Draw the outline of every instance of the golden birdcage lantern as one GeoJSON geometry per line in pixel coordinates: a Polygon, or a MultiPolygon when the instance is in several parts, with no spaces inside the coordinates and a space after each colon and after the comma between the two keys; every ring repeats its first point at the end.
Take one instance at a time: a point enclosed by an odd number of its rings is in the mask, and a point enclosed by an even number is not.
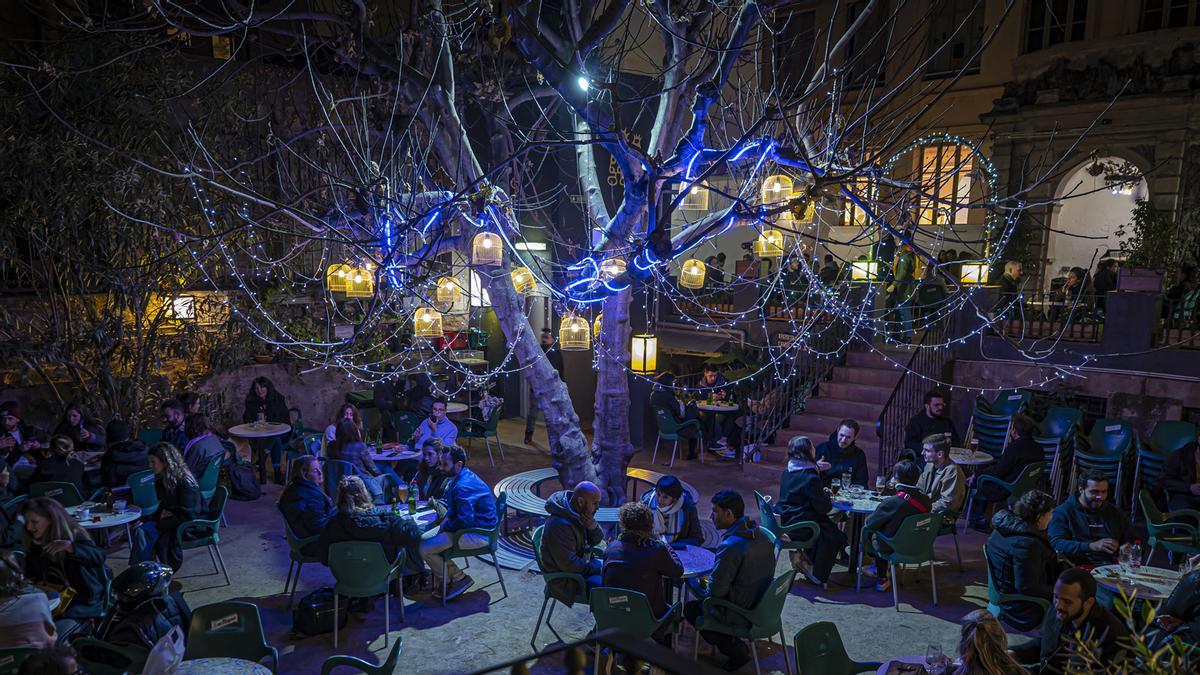
{"type": "Polygon", "coordinates": [[[657,367],[657,337],[649,334],[632,335],[631,342],[631,370],[639,374],[649,374],[655,372],[657,367]]]}
{"type": "Polygon", "coordinates": [[[680,271],[678,285],[683,288],[696,289],[700,289],[704,287],[706,276],[706,266],[700,259],[689,259],[682,264],[680,271]]]}
{"type": "Polygon", "coordinates": [[[702,183],[694,183],[690,184],[684,183],[683,196],[679,205],[681,209],[701,211],[709,209],[709,191],[706,185],[702,183]]]}
{"type": "Polygon", "coordinates": [[[357,297],[361,298],[372,297],[374,293],[374,274],[370,271],[364,268],[354,268],[349,276],[350,282],[345,293],[347,297],[357,297]]]}
{"type": "Polygon", "coordinates": [[[988,276],[988,265],[983,262],[965,262],[961,264],[960,284],[979,285],[986,283],[988,276]]]}
{"type": "Polygon", "coordinates": [[[559,333],[559,346],[562,351],[585,351],[590,349],[591,334],[588,322],[584,318],[576,316],[567,316],[562,320],[559,333]]]}
{"type": "Polygon", "coordinates": [[[503,246],[501,238],[496,234],[489,232],[480,232],[473,238],[472,249],[472,263],[477,266],[492,265],[498,265],[502,263],[503,246]]]}
{"type": "Polygon", "coordinates": [[[461,298],[461,287],[458,282],[454,277],[446,276],[438,280],[435,292],[435,299],[438,304],[450,305],[455,303],[461,298]]]}
{"type": "Polygon", "coordinates": [[[779,258],[783,256],[784,250],[784,236],[782,231],[771,229],[762,231],[758,237],[755,245],[757,256],[764,258],[779,258]]]}
{"type": "Polygon", "coordinates": [[[623,260],[619,258],[611,258],[603,260],[599,267],[599,276],[602,281],[610,281],[624,274],[627,268],[627,263],[623,260]]]}
{"type": "Polygon", "coordinates": [[[786,175],[780,174],[767,176],[762,183],[760,194],[762,204],[775,204],[789,200],[793,195],[793,190],[794,184],[792,178],[786,175]]]}
{"type": "Polygon", "coordinates": [[[353,268],[349,265],[340,263],[331,265],[327,268],[326,279],[327,290],[330,292],[346,292],[352,282],[353,268]]]}
{"type": "Polygon", "coordinates": [[[535,277],[529,268],[523,267],[515,267],[512,271],[511,275],[515,290],[522,295],[528,295],[536,290],[537,284],[535,277]]]}
{"type": "Polygon", "coordinates": [[[416,338],[435,339],[443,336],[443,325],[441,313],[434,309],[430,308],[418,308],[415,312],[413,317],[414,329],[414,334],[416,338]]]}

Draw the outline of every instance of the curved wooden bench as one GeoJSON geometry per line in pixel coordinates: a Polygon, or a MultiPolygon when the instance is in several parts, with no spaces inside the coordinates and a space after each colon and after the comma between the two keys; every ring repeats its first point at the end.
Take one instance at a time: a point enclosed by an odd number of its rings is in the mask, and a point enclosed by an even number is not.
{"type": "MultiPolygon", "coordinates": [[[[502,491],[507,493],[507,507],[518,512],[536,516],[549,517],[545,507],[546,498],[540,495],[540,484],[559,477],[558,471],[552,468],[541,468],[527,471],[507,476],[496,483],[493,490],[497,497],[502,491]]],[[[665,474],[645,469],[629,468],[627,472],[627,480],[647,483],[653,487],[665,474]]],[[[614,524],[618,522],[619,505],[615,507],[600,507],[595,517],[597,522],[614,524]]],[[[699,494],[690,484],[683,482],[683,489],[692,496],[694,502],[699,503],[699,494]]]]}

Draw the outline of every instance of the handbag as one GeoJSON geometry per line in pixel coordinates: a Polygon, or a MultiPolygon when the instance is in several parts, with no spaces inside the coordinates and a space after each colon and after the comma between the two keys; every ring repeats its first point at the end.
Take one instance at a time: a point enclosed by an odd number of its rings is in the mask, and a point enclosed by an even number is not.
{"type": "Polygon", "coordinates": [[[250,501],[258,499],[262,493],[253,465],[248,463],[236,462],[228,465],[227,472],[230,489],[230,497],[235,500],[244,501],[250,501]]]}
{"type": "MultiPolygon", "coordinates": [[[[308,636],[317,635],[334,632],[334,590],[330,587],[323,587],[303,597],[293,611],[293,630],[308,636]]],[[[345,627],[348,621],[349,600],[339,603],[336,616],[337,626],[340,630],[345,627]]]]}
{"type": "Polygon", "coordinates": [[[53,618],[61,618],[76,596],[78,592],[69,585],[64,571],[56,567],[49,567],[46,572],[46,578],[38,583],[39,586],[56,591],[59,595],[59,603],[51,612],[53,618]]]}

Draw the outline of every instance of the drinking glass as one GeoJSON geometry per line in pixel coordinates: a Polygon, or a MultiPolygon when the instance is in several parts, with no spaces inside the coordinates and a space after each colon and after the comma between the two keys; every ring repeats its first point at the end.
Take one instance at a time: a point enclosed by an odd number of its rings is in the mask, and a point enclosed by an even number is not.
{"type": "Polygon", "coordinates": [[[1125,545],[1120,547],[1118,554],[1118,560],[1120,571],[1122,576],[1128,576],[1131,571],[1131,553],[1129,545],[1125,545]]]}
{"type": "Polygon", "coordinates": [[[875,483],[876,491],[882,493],[884,492],[887,486],[887,479],[882,475],[877,475],[875,483]]]}
{"type": "Polygon", "coordinates": [[[841,475],[841,484],[843,489],[848,491],[851,489],[852,481],[850,472],[843,472],[841,475]]]}
{"type": "Polygon", "coordinates": [[[265,414],[261,412],[257,413],[256,425],[261,428],[265,423],[265,414]]]}
{"type": "Polygon", "coordinates": [[[119,514],[123,514],[126,508],[127,504],[126,500],[115,500],[112,506],[114,513],[119,514]]]}
{"type": "Polygon", "coordinates": [[[940,645],[936,644],[928,644],[925,656],[925,664],[927,668],[931,673],[940,672],[940,668],[943,660],[943,654],[940,645]]]}

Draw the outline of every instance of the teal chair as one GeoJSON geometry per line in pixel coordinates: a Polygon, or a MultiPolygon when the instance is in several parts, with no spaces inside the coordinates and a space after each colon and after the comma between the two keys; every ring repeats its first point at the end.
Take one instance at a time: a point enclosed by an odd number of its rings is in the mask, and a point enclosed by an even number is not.
{"type": "Polygon", "coordinates": [[[1003,604],[1017,602],[1031,603],[1040,607],[1044,617],[1050,610],[1050,603],[1047,599],[1019,594],[1001,594],[996,587],[986,544],[984,544],[983,549],[987,574],[987,595],[988,599],[987,610],[999,620],[1007,622],[1006,614],[1003,609],[1003,604]]]}
{"type": "MultiPolygon", "coordinates": [[[[1044,462],[1033,462],[1025,467],[1017,477],[1011,482],[1006,482],[994,476],[983,474],[978,477],[974,489],[979,491],[986,484],[993,484],[1005,491],[1008,495],[1007,499],[1010,503],[1031,490],[1039,488],[1044,477],[1045,467],[1044,462]]],[[[967,506],[966,520],[970,523],[971,515],[970,509],[973,500],[968,499],[967,506]]]]}
{"type": "Polygon", "coordinates": [[[673,467],[673,463],[678,451],[678,447],[680,439],[695,439],[699,441],[701,462],[703,463],[705,449],[700,421],[695,419],[678,422],[665,410],[655,407],[655,413],[658,429],[658,434],[652,457],[652,464],[655,463],[659,446],[662,440],[670,441],[674,444],[668,466],[673,467]]]}
{"type": "Polygon", "coordinates": [[[942,515],[942,522],[938,531],[937,538],[948,535],[952,536],[955,549],[957,565],[960,571],[963,571],[963,567],[957,535],[957,528],[956,524],[960,515],[959,511],[951,509],[947,509],[935,513],[942,515]]]}
{"type": "Polygon", "coordinates": [[[138,439],[148,447],[152,447],[162,440],[163,432],[163,428],[144,428],[139,431],[138,435],[138,439]]]}
{"type": "Polygon", "coordinates": [[[199,518],[181,523],[178,528],[178,532],[183,550],[190,550],[203,547],[207,547],[213,562],[215,571],[220,571],[224,576],[227,586],[231,583],[219,546],[219,526],[228,498],[228,489],[224,486],[219,485],[215,490],[208,512],[213,518],[199,518]]]}
{"type": "Polygon", "coordinates": [[[1200,511],[1189,509],[1181,509],[1164,514],[1159,509],[1148,490],[1141,490],[1137,496],[1146,524],[1151,558],[1156,549],[1160,548],[1171,553],[1181,553],[1189,555],[1200,554],[1200,511]]]}
{"type": "Polygon", "coordinates": [[[507,590],[503,580],[502,569],[498,562],[497,553],[501,524],[505,517],[507,501],[507,493],[502,491],[495,500],[497,521],[496,526],[490,529],[474,528],[468,528],[451,533],[451,547],[440,554],[443,561],[441,577],[443,583],[442,604],[446,606],[447,570],[447,564],[450,560],[461,558],[481,557],[486,554],[490,554],[506,599],[507,590]],[[488,544],[483,547],[466,549],[460,548],[459,543],[461,537],[468,534],[483,536],[488,540],[488,544]]]}
{"type": "MultiPolygon", "coordinates": [[[[621,588],[601,587],[591,589],[589,596],[589,604],[595,623],[595,631],[618,629],[637,639],[648,640],[662,628],[676,625],[682,617],[680,603],[671,604],[661,617],[655,616],[647,596],[640,592],[621,588]]],[[[598,666],[600,660],[600,644],[596,642],[594,662],[598,666]]]]}
{"type": "MultiPolygon", "coordinates": [[[[874,536],[874,541],[878,543],[872,546],[875,557],[888,562],[895,610],[899,611],[897,586],[896,565],[929,563],[934,607],[937,605],[936,575],[934,561],[934,541],[939,534],[943,523],[942,514],[936,513],[914,514],[906,518],[894,536],[889,538],[878,532],[871,532],[864,530],[862,539],[865,548],[870,537],[874,536]],[[879,544],[884,544],[892,552],[884,554],[879,544]]],[[[859,566],[856,581],[856,589],[861,588],[862,563],[863,550],[859,550],[859,566]]]]}
{"type": "Polygon", "coordinates": [[[498,434],[498,424],[502,410],[500,406],[496,406],[487,420],[480,420],[472,418],[464,419],[459,426],[458,439],[483,439],[489,455],[489,460],[494,468],[494,461],[491,446],[491,438],[495,439],[500,451],[502,462],[505,461],[503,444],[498,434]]]}
{"type": "Polygon", "coordinates": [[[976,409],[992,415],[1005,416],[1012,416],[1023,410],[1032,400],[1032,391],[1016,389],[1005,389],[996,392],[995,397],[990,401],[980,396],[976,398],[976,409]]]}
{"type": "Polygon", "coordinates": [[[272,672],[278,672],[278,650],[266,641],[260,614],[256,605],[239,601],[226,601],[199,607],[193,610],[188,630],[184,660],[226,657],[235,658],[258,663],[265,658],[270,658],[272,672]]]}
{"type": "Polygon", "coordinates": [[[304,538],[299,538],[292,529],[278,504],[276,504],[282,518],[289,548],[289,555],[290,561],[288,575],[285,580],[284,592],[289,594],[288,610],[292,608],[294,596],[303,564],[309,563],[322,564],[322,559],[318,556],[310,556],[305,554],[302,549],[306,546],[319,540],[319,534],[304,538]]]}
{"type": "Polygon", "coordinates": [[[155,488],[155,476],[151,470],[143,470],[130,475],[127,480],[127,485],[130,490],[130,501],[141,509],[143,517],[148,516],[156,512],[159,506],[158,498],[155,488]]]}
{"type": "Polygon", "coordinates": [[[823,621],[810,624],[795,634],[793,640],[796,671],[797,675],[851,675],[867,672],[876,672],[883,664],[876,662],[857,662],[850,659],[846,653],[843,641],[835,623],[827,621],[823,621]]]}
{"type": "Polygon", "coordinates": [[[1137,436],[1131,425],[1119,419],[1105,418],[1096,421],[1087,440],[1087,448],[1076,450],[1074,460],[1075,472],[1086,470],[1100,471],[1110,480],[1111,499],[1117,504],[1132,507],[1130,503],[1124,501],[1124,480],[1126,461],[1133,456],[1139,444],[1137,436]]]}
{"type": "Polygon", "coordinates": [[[1150,435],[1146,440],[1144,445],[1161,455],[1168,455],[1173,452],[1184,448],[1197,441],[1197,429],[1194,423],[1183,421],[1170,421],[1164,420],[1156,423],[1150,435]]]}
{"type": "MultiPolygon", "coordinates": [[[[795,570],[788,570],[773,581],[754,607],[746,609],[724,599],[704,597],[701,607],[701,614],[694,623],[697,631],[711,631],[749,640],[757,674],[761,672],[755,640],[763,638],[772,639],[777,635],[783,652],[786,672],[791,674],[791,659],[787,658],[786,645],[782,625],[781,614],[795,575],[795,570]],[[735,615],[749,622],[750,626],[734,625],[723,622],[714,611],[720,607],[726,615],[735,615]]],[[[694,645],[693,660],[697,658],[700,639],[698,635],[694,645]]]]}
{"type": "Polygon", "coordinates": [[[798,522],[788,526],[782,526],[766,498],[756,490],[755,495],[758,504],[762,528],[776,548],[776,556],[782,550],[808,550],[814,547],[821,531],[817,523],[809,521],[798,522]]]}
{"type": "Polygon", "coordinates": [[[204,503],[208,504],[211,500],[215,492],[224,458],[220,454],[211,459],[197,480],[204,503]]]}
{"type": "Polygon", "coordinates": [[[22,504],[29,498],[28,495],[17,495],[5,501],[0,507],[0,510],[9,513],[15,513],[18,507],[22,504]]]}
{"type": "Polygon", "coordinates": [[[331,675],[335,668],[341,667],[352,668],[360,672],[370,675],[391,675],[397,671],[398,660],[403,646],[403,636],[398,635],[392,646],[387,659],[377,666],[372,665],[361,659],[354,657],[342,655],[329,656],[322,664],[321,675],[331,675]]]}
{"type": "Polygon", "coordinates": [[[21,664],[28,656],[40,651],[37,647],[15,647],[0,649],[0,675],[17,675],[21,664]]]}
{"type": "Polygon", "coordinates": [[[392,427],[395,431],[396,439],[399,442],[407,444],[415,433],[420,423],[419,417],[407,411],[393,411],[389,413],[392,427]]]}
{"type": "MultiPolygon", "coordinates": [[[[375,542],[353,541],[332,544],[329,549],[328,566],[335,580],[334,627],[334,648],[337,648],[339,631],[336,617],[340,616],[338,607],[340,597],[357,598],[368,598],[380,595],[385,596],[385,647],[388,643],[390,630],[390,586],[392,581],[401,579],[405,557],[402,549],[394,561],[388,561],[382,544],[375,542]]],[[[401,584],[400,601],[400,618],[403,622],[405,613],[403,589],[401,584]]]]}
{"type": "Polygon", "coordinates": [[[969,437],[979,442],[979,449],[997,457],[1006,447],[1013,418],[1011,414],[996,415],[976,410],[973,415],[969,437]]]}
{"type": "Polygon", "coordinates": [[[1040,425],[1039,433],[1034,436],[1034,440],[1043,448],[1044,460],[1049,468],[1048,486],[1050,495],[1060,502],[1063,497],[1067,468],[1071,465],[1078,442],[1083,419],[1083,412],[1077,408],[1055,407],[1048,410],[1040,425]]]}
{"type": "Polygon", "coordinates": [[[535,559],[542,574],[544,585],[544,598],[531,639],[530,644],[534,652],[540,651],[536,644],[536,639],[545,616],[545,624],[560,642],[565,642],[552,625],[551,620],[555,606],[559,601],[550,594],[550,582],[560,579],[568,579],[574,581],[578,591],[572,602],[580,604],[589,604],[586,579],[580,574],[565,572],[545,572],[541,556],[541,549],[544,526],[539,526],[532,532],[532,544],[535,555],[535,559]],[[545,612],[549,605],[549,613],[545,612]]]}
{"type": "Polygon", "coordinates": [[[57,501],[64,507],[68,508],[78,506],[84,502],[77,486],[71,482],[49,481],[30,484],[29,493],[30,498],[43,497],[50,497],[57,501]]]}

